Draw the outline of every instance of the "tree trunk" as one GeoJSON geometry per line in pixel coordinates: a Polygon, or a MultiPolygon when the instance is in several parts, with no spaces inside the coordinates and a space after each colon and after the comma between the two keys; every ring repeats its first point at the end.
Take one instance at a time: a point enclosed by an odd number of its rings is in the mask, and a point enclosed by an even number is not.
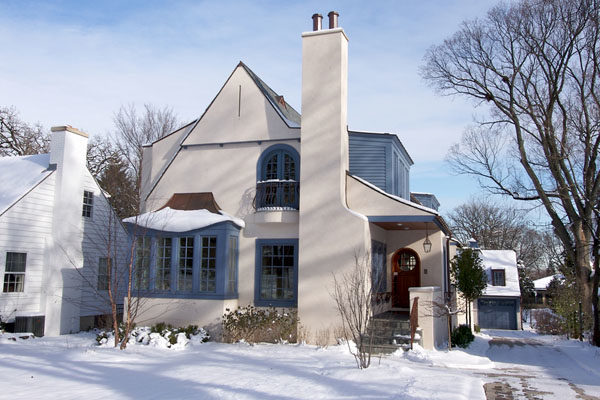
{"type": "Polygon", "coordinates": [[[593,320],[592,343],[593,344],[600,347],[600,322],[599,297],[598,292],[600,280],[600,220],[597,224],[593,247],[594,265],[594,274],[592,288],[592,311],[594,316],[593,320]]]}

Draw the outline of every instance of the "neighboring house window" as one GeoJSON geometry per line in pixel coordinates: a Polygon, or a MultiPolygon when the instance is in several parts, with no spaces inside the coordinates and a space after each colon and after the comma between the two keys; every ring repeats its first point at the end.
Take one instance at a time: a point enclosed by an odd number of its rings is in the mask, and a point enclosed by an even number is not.
{"type": "Polygon", "coordinates": [[[263,306],[295,306],[297,302],[297,239],[292,239],[272,240],[260,239],[257,242],[257,267],[255,301],[256,305],[263,306]]]}
{"type": "Polygon", "coordinates": [[[495,286],[505,286],[505,271],[500,269],[494,270],[493,268],[492,273],[492,285],[495,286]]]}
{"type": "Polygon", "coordinates": [[[24,292],[24,284],[26,264],[26,253],[8,252],[6,254],[6,259],[4,279],[3,292],[24,292]]]}
{"type": "Polygon", "coordinates": [[[229,254],[227,270],[227,294],[233,294],[237,293],[237,285],[238,263],[238,238],[235,236],[229,236],[229,254]]]}
{"type": "Polygon", "coordinates": [[[149,287],[150,261],[150,253],[151,237],[138,237],[136,247],[135,270],[135,285],[137,289],[143,290],[147,290],[149,287]]]}
{"type": "Polygon", "coordinates": [[[372,252],[372,273],[371,278],[375,289],[374,292],[376,293],[381,292],[385,292],[387,288],[387,284],[386,255],[386,244],[373,240],[372,243],[371,254],[372,252]]]}
{"type": "Polygon", "coordinates": [[[109,286],[109,268],[112,263],[112,259],[104,257],[99,258],[98,276],[97,289],[100,290],[108,290],[109,286]]]}
{"type": "Polygon", "coordinates": [[[93,202],[94,196],[93,192],[88,191],[84,191],[83,199],[83,203],[82,216],[87,217],[92,217],[93,202]]]}
{"type": "Polygon", "coordinates": [[[202,243],[200,265],[200,291],[207,292],[216,292],[216,261],[217,239],[215,236],[201,236],[202,243]]]}
{"type": "Polygon", "coordinates": [[[274,145],[265,151],[259,160],[257,174],[258,178],[255,205],[257,209],[264,208],[287,208],[298,209],[299,199],[299,159],[297,151],[290,146],[284,145],[274,145]]]}
{"type": "Polygon", "coordinates": [[[162,291],[170,291],[171,271],[172,238],[158,238],[156,262],[156,278],[155,289],[162,291]]]}
{"type": "Polygon", "coordinates": [[[181,237],[179,240],[179,261],[177,290],[182,291],[191,291],[193,287],[193,264],[194,242],[194,237],[181,237]]]}

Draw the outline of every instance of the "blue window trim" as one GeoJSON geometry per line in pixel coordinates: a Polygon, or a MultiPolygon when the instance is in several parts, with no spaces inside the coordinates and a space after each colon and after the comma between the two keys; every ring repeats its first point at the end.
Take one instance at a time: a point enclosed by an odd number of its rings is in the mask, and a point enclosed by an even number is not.
{"type": "Polygon", "coordinates": [[[150,288],[146,290],[136,290],[134,294],[143,297],[168,298],[204,299],[238,299],[237,284],[235,293],[227,293],[226,271],[227,267],[230,236],[239,237],[240,228],[228,221],[204,228],[185,232],[172,232],[149,229],[142,230],[143,234],[139,234],[141,228],[134,225],[126,223],[130,236],[136,239],[142,236],[151,237],[150,272],[150,288]],[[216,265],[216,292],[199,291],[201,245],[203,236],[217,236],[216,265]],[[194,237],[194,253],[192,291],[177,291],[177,283],[179,259],[179,243],[181,237],[194,237]],[[170,289],[165,291],[155,289],[156,281],[155,277],[156,273],[157,242],[158,238],[172,238],[170,268],[171,273],[170,289]]]}
{"type": "Polygon", "coordinates": [[[227,263],[227,268],[229,268],[229,257],[231,257],[231,247],[230,249],[231,242],[231,238],[236,238],[236,244],[235,253],[233,254],[234,262],[233,271],[229,271],[229,273],[233,273],[233,279],[234,283],[233,288],[233,292],[229,293],[228,294],[229,282],[226,282],[226,286],[225,293],[229,295],[234,296],[237,298],[238,294],[238,288],[239,266],[239,237],[235,235],[228,235],[228,240],[227,244],[228,248],[227,253],[228,258],[227,263]]]}
{"type": "Polygon", "coordinates": [[[256,239],[255,258],[255,293],[254,300],[255,306],[262,306],[267,307],[271,306],[276,307],[297,307],[298,289],[298,239],[256,239]],[[261,288],[261,276],[262,256],[261,247],[265,245],[294,245],[294,265],[293,269],[294,273],[294,298],[291,300],[266,300],[260,298],[261,288]]]}
{"type": "Polygon", "coordinates": [[[381,276],[381,281],[380,283],[381,287],[377,288],[379,292],[387,292],[387,247],[385,243],[376,240],[372,240],[371,244],[372,269],[371,274],[372,284],[375,285],[378,275],[381,276]]]}

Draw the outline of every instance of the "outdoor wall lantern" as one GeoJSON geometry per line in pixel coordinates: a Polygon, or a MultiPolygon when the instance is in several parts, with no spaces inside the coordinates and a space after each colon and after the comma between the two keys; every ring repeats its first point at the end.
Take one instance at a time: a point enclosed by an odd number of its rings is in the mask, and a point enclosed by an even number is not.
{"type": "Polygon", "coordinates": [[[432,247],[432,243],[429,239],[428,234],[428,224],[426,221],[426,237],[424,242],[423,243],[423,248],[425,253],[429,253],[430,252],[432,247]]]}

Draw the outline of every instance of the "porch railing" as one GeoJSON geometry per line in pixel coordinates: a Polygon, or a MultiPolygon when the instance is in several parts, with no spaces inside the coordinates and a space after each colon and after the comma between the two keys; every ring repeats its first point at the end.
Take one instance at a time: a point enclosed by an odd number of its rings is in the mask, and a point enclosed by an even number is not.
{"type": "Polygon", "coordinates": [[[418,325],[418,303],[419,297],[415,297],[413,301],[412,307],[410,313],[410,338],[411,336],[410,342],[411,350],[413,349],[413,345],[414,339],[418,325]]]}
{"type": "Polygon", "coordinates": [[[256,195],[254,201],[254,206],[256,210],[267,209],[271,208],[292,209],[297,210],[299,205],[299,184],[297,181],[281,180],[270,180],[257,182],[256,189],[256,195]]]}

